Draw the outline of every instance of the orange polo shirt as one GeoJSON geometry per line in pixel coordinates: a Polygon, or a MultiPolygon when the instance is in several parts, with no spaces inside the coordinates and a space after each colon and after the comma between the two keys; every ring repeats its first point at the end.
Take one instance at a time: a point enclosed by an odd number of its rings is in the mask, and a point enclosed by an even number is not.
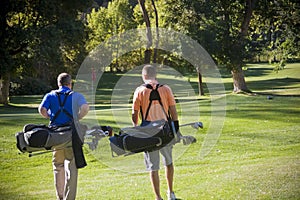
{"type": "MultiPolygon", "coordinates": [[[[147,119],[145,119],[146,112],[149,105],[149,97],[152,90],[145,87],[145,86],[141,85],[136,89],[134,93],[133,100],[132,111],[136,110],[136,111],[140,112],[140,108],[142,108],[143,117],[145,120],[152,121],[164,119],[167,120],[166,116],[164,113],[160,104],[158,100],[152,101],[152,102],[148,115],[147,119]]],[[[171,88],[167,85],[162,85],[164,86],[158,88],[159,96],[160,94],[162,104],[167,115],[168,115],[169,106],[171,106],[176,105],[176,104],[171,88]]],[[[153,81],[148,84],[152,85],[153,89],[155,89],[158,82],[154,81],[153,81]]]]}

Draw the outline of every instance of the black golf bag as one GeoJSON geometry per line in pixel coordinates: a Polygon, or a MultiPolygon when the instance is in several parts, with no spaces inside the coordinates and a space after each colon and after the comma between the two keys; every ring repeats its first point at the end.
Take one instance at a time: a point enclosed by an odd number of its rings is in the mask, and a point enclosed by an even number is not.
{"type": "Polygon", "coordinates": [[[172,131],[168,122],[164,120],[160,120],[158,121],[154,121],[145,126],[142,126],[126,128],[121,129],[120,133],[109,138],[113,157],[116,153],[117,156],[124,155],[128,155],[134,153],[157,150],[167,145],[174,139],[174,135],[172,131]]]}
{"type": "Polygon", "coordinates": [[[22,132],[18,132],[16,135],[17,144],[17,148],[23,153],[27,152],[31,153],[32,152],[46,150],[50,150],[55,146],[66,144],[72,140],[72,126],[54,127],[49,127],[45,125],[44,125],[29,124],[25,125],[22,132]]]}

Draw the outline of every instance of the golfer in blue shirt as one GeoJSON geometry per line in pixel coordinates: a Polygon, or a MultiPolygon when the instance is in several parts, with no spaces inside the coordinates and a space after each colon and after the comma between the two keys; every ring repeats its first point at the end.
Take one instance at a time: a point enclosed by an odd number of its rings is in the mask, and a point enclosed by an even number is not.
{"type": "MultiPolygon", "coordinates": [[[[89,106],[83,95],[79,93],[72,91],[72,80],[70,75],[66,73],[61,73],[57,79],[57,83],[59,88],[48,93],[44,97],[38,109],[40,114],[44,117],[50,119],[50,126],[61,126],[66,124],[70,124],[74,119],[79,120],[83,118],[87,114],[89,110],[89,106]]],[[[57,199],[62,200],[74,200],[76,197],[77,184],[78,170],[75,163],[74,155],[72,147],[70,141],[70,144],[64,144],[64,148],[59,148],[53,152],[53,161],[52,159],[54,174],[54,179],[57,199]]]]}

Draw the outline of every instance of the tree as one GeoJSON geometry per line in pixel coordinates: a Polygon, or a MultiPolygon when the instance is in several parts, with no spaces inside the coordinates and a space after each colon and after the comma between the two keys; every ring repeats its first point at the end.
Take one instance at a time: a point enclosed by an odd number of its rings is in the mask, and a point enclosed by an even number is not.
{"type": "MultiPolygon", "coordinates": [[[[87,50],[90,51],[102,42],[114,36],[121,34],[127,30],[131,29],[136,28],[137,24],[134,22],[133,15],[133,7],[129,4],[128,0],[119,0],[117,1],[113,1],[108,3],[107,8],[101,6],[98,10],[94,9],[92,11],[87,18],[87,28],[89,32],[89,41],[87,44],[87,50]]],[[[113,53],[114,61],[111,65],[111,71],[114,70],[118,71],[123,69],[129,57],[126,57],[126,59],[119,58],[119,45],[118,41],[116,41],[109,47],[115,51],[111,52],[113,53]]],[[[113,38],[117,40],[117,37],[113,38]]]]}
{"type": "Polygon", "coordinates": [[[251,0],[241,1],[231,0],[233,1],[198,1],[192,5],[195,9],[199,20],[205,27],[203,32],[212,33],[213,37],[199,38],[199,42],[208,50],[219,65],[224,65],[231,71],[233,79],[234,92],[250,92],[246,84],[243,71],[243,67],[247,61],[251,60],[251,58],[266,52],[273,58],[275,54],[284,59],[279,63],[284,63],[288,56],[295,55],[295,49],[299,49],[299,35],[299,1],[289,0],[288,1],[282,0],[260,1],[251,0]],[[210,44],[204,41],[212,42],[210,44]]]}
{"type": "MultiPolygon", "coordinates": [[[[188,35],[199,41],[199,36],[202,36],[200,28],[200,22],[197,18],[197,14],[193,7],[189,4],[183,1],[168,0],[166,1],[160,1],[158,2],[160,10],[160,23],[163,27],[167,28],[171,28],[175,30],[188,35]]],[[[163,62],[170,61],[173,63],[171,65],[176,68],[180,71],[184,72],[186,70],[194,70],[194,66],[189,63],[184,61],[180,56],[180,55],[172,54],[163,56],[167,59],[163,62]],[[181,66],[186,66],[184,71],[181,66]]],[[[204,95],[202,76],[201,69],[197,68],[196,70],[198,78],[198,89],[199,95],[204,95]]]]}
{"type": "Polygon", "coordinates": [[[263,51],[286,58],[292,54],[295,54],[295,49],[299,49],[297,43],[299,40],[299,29],[291,27],[299,27],[299,11],[299,5],[298,1],[291,0],[287,1],[281,0],[264,1],[248,0],[243,1],[237,0],[226,1],[218,0],[214,1],[208,0],[187,1],[183,0],[158,0],[160,19],[160,25],[167,28],[169,27],[186,34],[199,42],[210,54],[215,61],[220,66],[225,66],[232,75],[234,92],[250,92],[245,81],[243,67],[247,61],[251,60],[251,58],[261,54],[263,51]],[[273,38],[268,41],[260,38],[273,38]],[[271,32],[272,29],[272,34],[263,32],[271,32]]]}
{"type": "MultiPolygon", "coordinates": [[[[15,25],[13,21],[8,21],[7,17],[12,17],[10,12],[16,12],[16,13],[21,11],[23,6],[21,2],[16,2],[15,6],[11,5],[9,0],[5,0],[0,3],[1,10],[0,8],[1,15],[0,22],[1,29],[0,30],[0,67],[1,65],[0,72],[0,104],[8,104],[9,100],[8,93],[9,95],[9,87],[11,72],[15,71],[16,67],[17,59],[18,54],[23,51],[28,45],[24,35],[20,33],[22,29],[18,26],[15,25]],[[12,35],[16,36],[13,38],[10,36],[12,35]]],[[[19,22],[14,22],[17,23],[19,22]]]]}
{"type": "MultiPolygon", "coordinates": [[[[238,40],[236,44],[236,49],[241,51],[245,55],[245,48],[246,44],[245,41],[248,34],[249,25],[252,17],[253,10],[255,6],[256,0],[246,0],[246,4],[244,10],[244,15],[240,30],[238,36],[237,35],[238,40]]],[[[237,93],[242,92],[250,92],[246,84],[243,71],[242,68],[244,64],[244,58],[243,56],[239,56],[237,57],[232,59],[232,63],[233,63],[231,71],[233,79],[233,85],[234,87],[233,92],[237,93]]],[[[235,48],[235,46],[232,47],[235,48]]]]}
{"type": "Polygon", "coordinates": [[[199,38],[200,42],[209,51],[218,64],[226,66],[231,72],[233,80],[233,92],[239,93],[240,92],[250,92],[246,84],[243,70],[244,60],[247,55],[246,47],[248,40],[247,40],[249,25],[252,18],[253,9],[254,9],[256,1],[254,0],[247,0],[244,2],[234,0],[232,1],[215,1],[199,2],[192,5],[197,12],[197,18],[202,22],[201,24],[206,35],[212,32],[214,37],[199,38]],[[213,45],[210,47],[211,40],[213,45]]]}
{"type": "Polygon", "coordinates": [[[275,1],[267,1],[263,2],[259,1],[256,10],[254,11],[255,23],[251,24],[250,29],[251,27],[251,43],[250,48],[255,48],[255,52],[256,51],[260,52],[259,61],[260,57],[267,56],[270,63],[275,63],[275,70],[283,69],[283,68],[288,60],[296,57],[300,57],[299,49],[299,45],[300,38],[299,34],[300,29],[299,25],[300,17],[300,5],[299,1],[290,0],[288,1],[279,0],[275,1]]]}
{"type": "Polygon", "coordinates": [[[65,67],[68,71],[75,72],[77,66],[80,67],[80,56],[82,57],[82,50],[84,39],[84,31],[83,26],[79,18],[79,11],[88,7],[89,1],[79,0],[67,0],[62,2],[58,0],[50,1],[29,1],[5,0],[1,2],[1,10],[0,51],[0,67],[1,80],[0,89],[0,103],[9,104],[9,85],[11,78],[17,75],[22,77],[26,76],[36,77],[40,76],[45,78],[44,81],[50,81],[49,78],[57,75],[58,71],[65,67]]]}

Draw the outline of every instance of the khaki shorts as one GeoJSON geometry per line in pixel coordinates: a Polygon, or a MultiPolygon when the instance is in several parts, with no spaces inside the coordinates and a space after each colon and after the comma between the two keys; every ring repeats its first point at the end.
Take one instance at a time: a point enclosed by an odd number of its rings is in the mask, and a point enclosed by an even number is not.
{"type": "Polygon", "coordinates": [[[144,155],[144,159],[147,171],[155,171],[159,170],[160,166],[160,153],[162,156],[162,161],[165,167],[171,164],[172,164],[172,151],[173,145],[168,145],[162,148],[162,149],[150,152],[145,152],[144,155]]]}

